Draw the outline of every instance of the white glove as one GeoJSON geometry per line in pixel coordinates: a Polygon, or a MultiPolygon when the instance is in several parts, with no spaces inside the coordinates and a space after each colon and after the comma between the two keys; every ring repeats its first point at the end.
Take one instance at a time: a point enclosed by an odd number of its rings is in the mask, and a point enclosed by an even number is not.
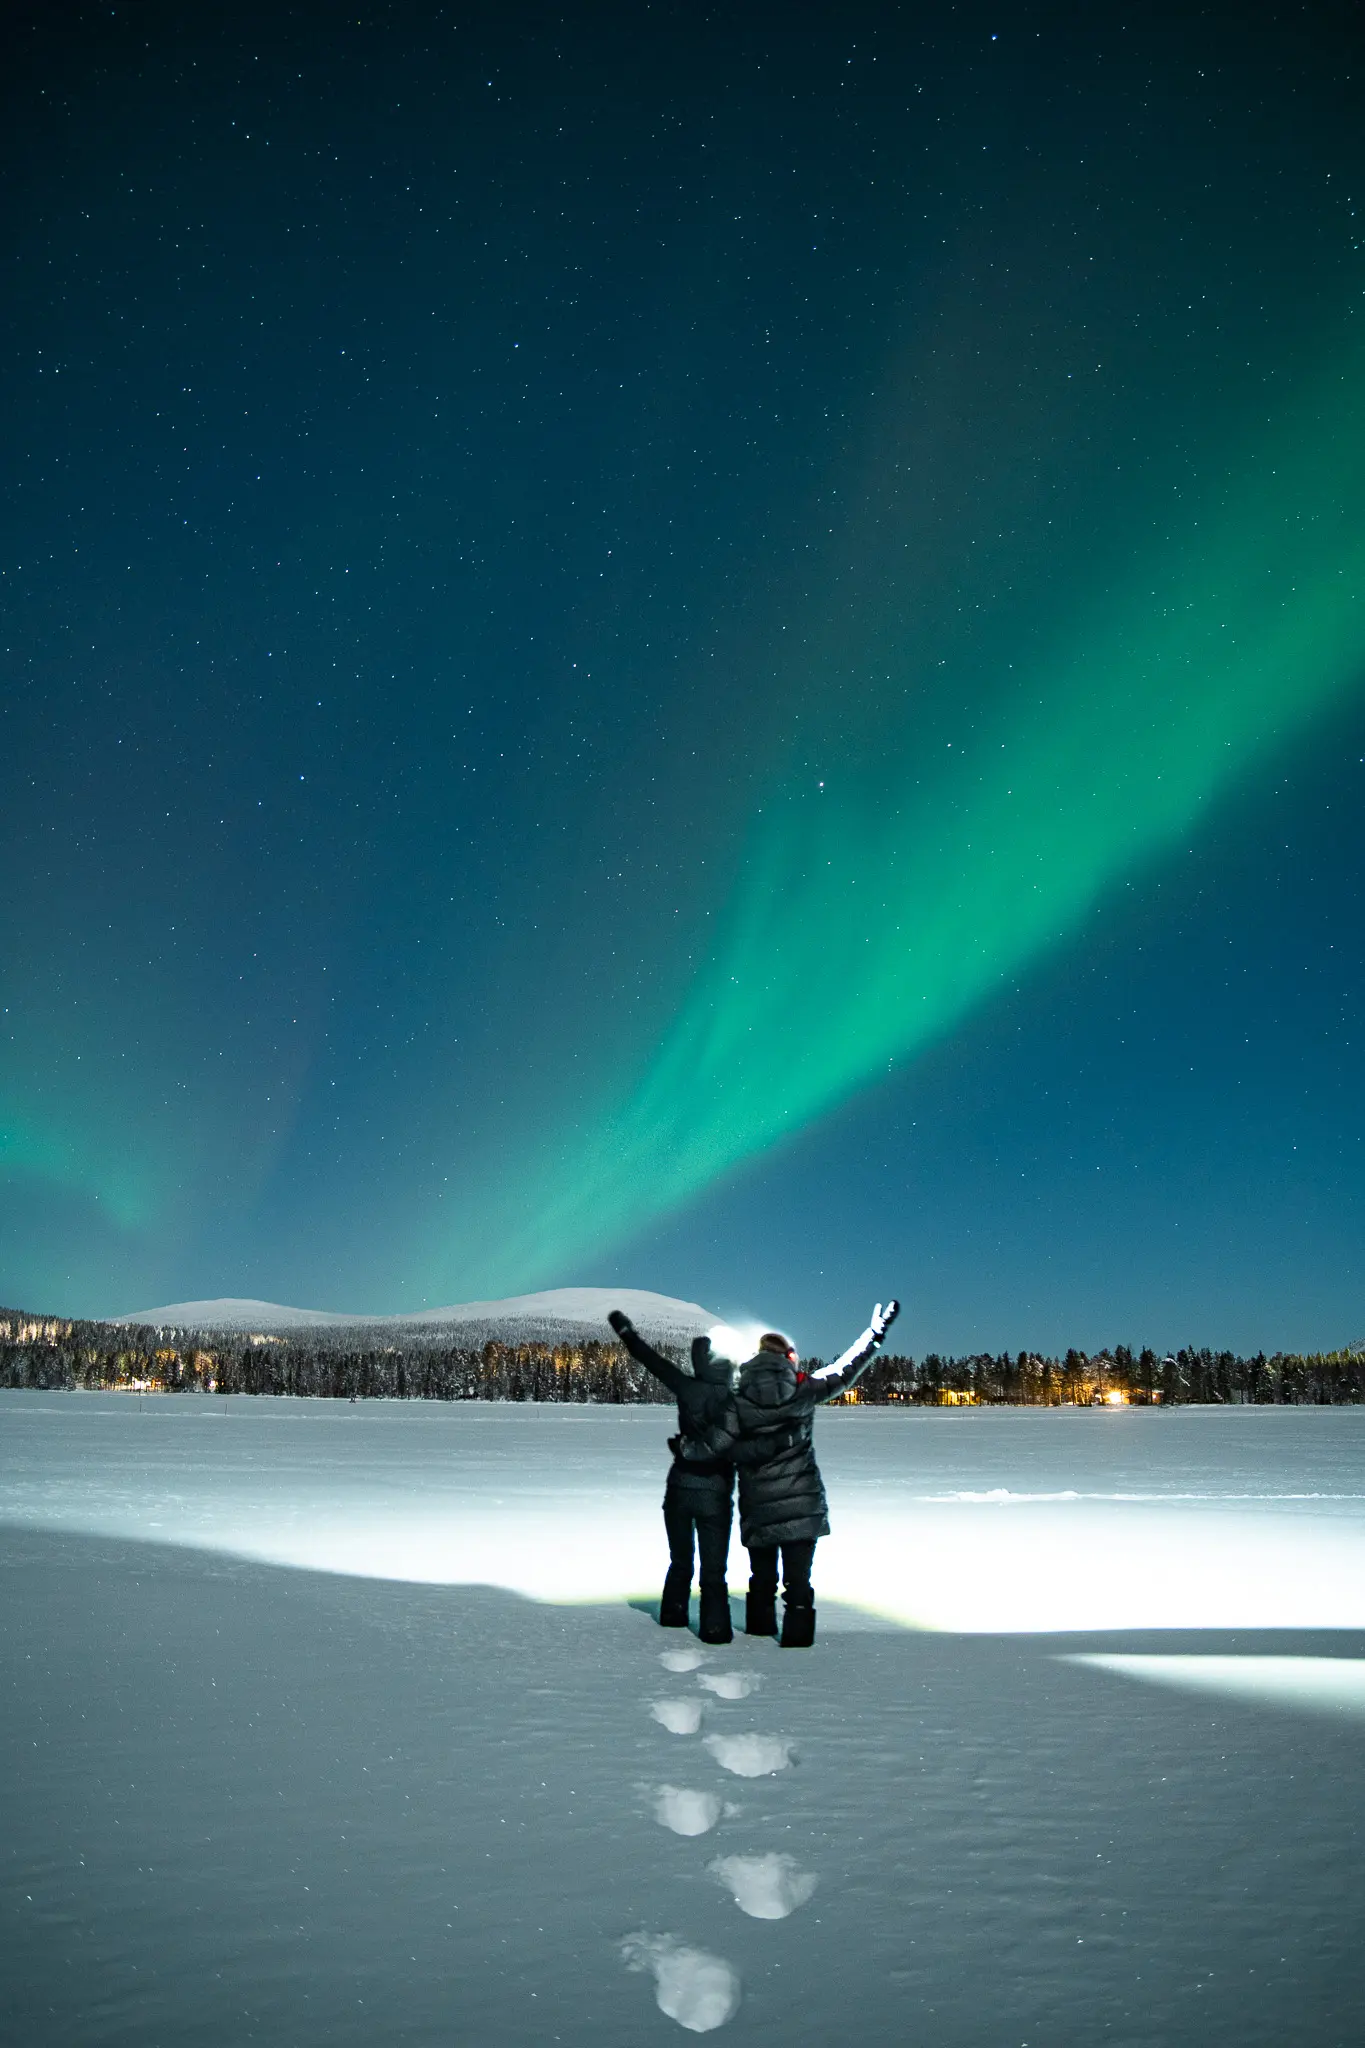
{"type": "Polygon", "coordinates": [[[879,1302],[871,1315],[869,1327],[879,1342],[884,1338],[886,1332],[899,1314],[900,1304],[893,1298],[884,1305],[879,1302]]]}

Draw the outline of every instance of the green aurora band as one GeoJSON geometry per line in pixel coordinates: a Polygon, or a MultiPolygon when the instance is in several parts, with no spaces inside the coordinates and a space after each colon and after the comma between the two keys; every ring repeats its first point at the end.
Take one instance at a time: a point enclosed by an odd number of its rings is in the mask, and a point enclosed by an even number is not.
{"type": "Polygon", "coordinates": [[[1125,591],[1070,628],[1053,659],[1022,673],[948,746],[921,705],[891,736],[878,790],[839,788],[837,774],[766,794],[720,938],[636,1086],[602,1109],[591,1130],[567,1130],[475,1223],[443,1275],[491,1292],[544,1282],[686,1203],[738,1165],[784,1140],[949,1032],[1004,984],[1074,935],[1110,888],[1185,841],[1207,806],[1365,676],[1365,386],[1359,348],[1288,411],[1251,459],[1169,537],[1125,591]]]}
{"type": "Polygon", "coordinates": [[[87,1136],[27,1114],[0,1101],[0,1175],[46,1182],[102,1206],[109,1223],[129,1233],[152,1226],[163,1209],[168,1196],[143,1158],[133,1155],[128,1144],[101,1147],[87,1136]]]}

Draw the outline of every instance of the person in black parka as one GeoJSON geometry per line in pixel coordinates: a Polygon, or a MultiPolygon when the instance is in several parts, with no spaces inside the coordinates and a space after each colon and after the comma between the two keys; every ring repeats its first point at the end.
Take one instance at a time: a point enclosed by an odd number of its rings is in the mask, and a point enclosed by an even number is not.
{"type": "Polygon", "coordinates": [[[868,1327],[838,1360],[808,1376],[798,1370],[797,1353],[785,1335],[766,1332],[755,1355],[741,1367],[734,1405],[740,1437],[735,1447],[742,1539],[750,1553],[751,1573],[746,1612],[747,1633],[775,1635],[779,1550],[783,1569],[784,1616],[781,1637],[782,1647],[809,1647],[814,1641],[815,1613],[811,1571],[816,1540],[829,1533],[827,1498],[814,1453],[812,1427],[815,1406],[852,1386],[869,1364],[900,1308],[895,1300],[876,1306],[868,1327]]]}
{"type": "Polygon", "coordinates": [[[678,1434],[668,1440],[673,1454],[662,1507],[671,1557],[660,1604],[659,1621],[664,1627],[687,1627],[695,1551],[700,1553],[700,1638],[712,1644],[732,1641],[727,1580],[728,1553],[733,1513],[734,1459],[737,1431],[730,1362],[713,1354],[709,1337],[694,1338],[691,1349],[692,1376],[646,1343],[624,1312],[614,1311],[607,1320],[626,1349],[670,1390],[678,1404],[678,1434]]]}

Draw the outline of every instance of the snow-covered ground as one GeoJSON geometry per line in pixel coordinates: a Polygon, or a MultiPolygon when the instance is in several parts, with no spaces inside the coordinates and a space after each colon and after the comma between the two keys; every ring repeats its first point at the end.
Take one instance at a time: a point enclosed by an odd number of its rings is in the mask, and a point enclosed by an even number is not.
{"type": "Polygon", "coordinates": [[[1365,1660],[1365,1415],[1352,1410],[827,1412],[816,1427],[836,1528],[815,1561],[821,1635],[810,1654],[743,1639],[719,1651],[658,1629],[641,1601],[658,1589],[666,1411],[0,1394],[0,1532],[6,1756],[0,2035],[46,2043],[568,2043],[616,2048],[722,2026],[736,2042],[1133,2043],[1356,2043],[1365,1982],[1355,1924],[1365,1660]]]}

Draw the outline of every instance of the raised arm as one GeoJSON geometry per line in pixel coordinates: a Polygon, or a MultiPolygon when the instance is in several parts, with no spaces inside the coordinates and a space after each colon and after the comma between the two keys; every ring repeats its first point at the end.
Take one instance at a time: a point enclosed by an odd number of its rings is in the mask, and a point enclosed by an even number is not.
{"type": "Polygon", "coordinates": [[[635,1359],[664,1383],[676,1398],[683,1391],[692,1387],[695,1383],[681,1368],[648,1345],[636,1329],[628,1315],[620,1311],[612,1311],[608,1317],[609,1324],[623,1345],[635,1359]]]}
{"type": "Polygon", "coordinates": [[[810,1376],[802,1390],[809,1389],[813,1400],[818,1403],[829,1399],[853,1385],[869,1364],[899,1312],[899,1303],[893,1299],[884,1306],[878,1303],[866,1329],[839,1358],[810,1376]]]}

